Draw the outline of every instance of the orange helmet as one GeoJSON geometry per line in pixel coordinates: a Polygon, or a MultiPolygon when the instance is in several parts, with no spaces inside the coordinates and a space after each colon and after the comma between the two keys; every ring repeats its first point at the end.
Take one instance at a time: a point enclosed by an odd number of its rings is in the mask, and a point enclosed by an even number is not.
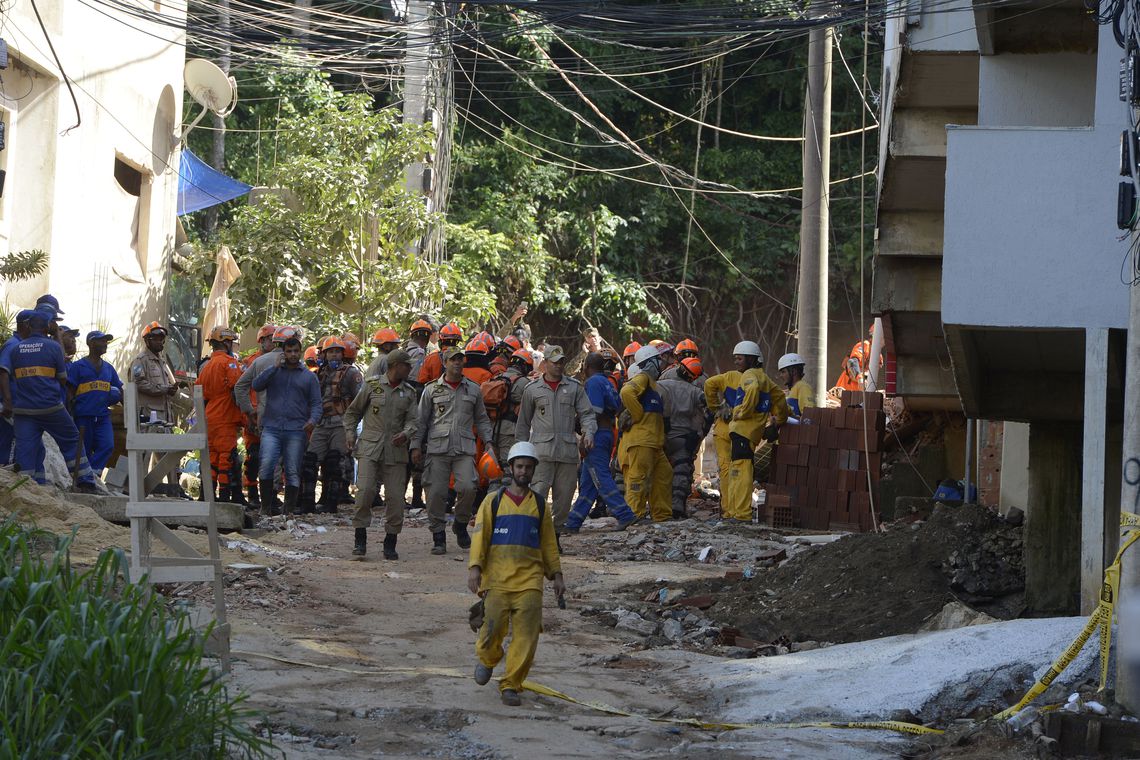
{"type": "Polygon", "coordinates": [[[340,336],[345,345],[344,350],[344,358],[349,361],[355,360],[359,349],[360,343],[359,339],[353,332],[347,332],[340,336]]]}
{"type": "Polygon", "coordinates": [[[290,326],[279,326],[274,329],[273,340],[276,343],[281,343],[293,338],[300,340],[302,336],[301,332],[298,328],[290,326]]]}
{"type": "Polygon", "coordinates": [[[683,358],[689,356],[695,356],[699,353],[699,349],[695,341],[688,339],[684,339],[676,344],[675,349],[676,354],[683,358]]]}
{"type": "Polygon", "coordinates": [[[634,356],[638,350],[642,347],[640,343],[633,341],[625,347],[622,354],[623,358],[630,358],[634,356]]]}
{"type": "Polygon", "coordinates": [[[370,341],[373,346],[380,346],[386,343],[400,343],[400,338],[397,332],[391,328],[381,328],[375,332],[370,341]]]}
{"type": "Polygon", "coordinates": [[[472,354],[481,354],[485,355],[493,351],[494,345],[481,333],[471,339],[467,344],[463,353],[472,354]]]}
{"type": "Polygon", "coordinates": [[[512,362],[516,360],[520,361],[530,367],[534,367],[534,357],[531,351],[524,349],[519,349],[511,354],[511,358],[512,362]]]}
{"type": "Polygon", "coordinates": [[[427,321],[422,319],[418,319],[410,326],[409,333],[412,334],[419,332],[424,332],[429,334],[434,331],[432,325],[427,321]]]}
{"type": "Polygon", "coordinates": [[[265,324],[257,332],[256,340],[259,342],[267,337],[272,337],[276,329],[276,326],[272,324],[265,324]]]}
{"type": "Polygon", "coordinates": [[[167,332],[166,328],[157,321],[153,321],[144,327],[142,331],[142,336],[144,338],[152,333],[160,333],[165,336],[167,332]]]}
{"type": "Polygon", "coordinates": [[[507,335],[496,347],[497,351],[505,356],[511,356],[514,352],[524,348],[522,343],[515,335],[507,335]]]}
{"type": "Polygon", "coordinates": [[[322,338],[317,345],[318,351],[323,352],[329,349],[336,348],[345,349],[345,344],[343,340],[336,336],[329,335],[322,338]]]}
{"type": "Polygon", "coordinates": [[[236,332],[225,326],[217,325],[212,328],[208,337],[208,341],[219,342],[229,340],[234,342],[238,342],[238,336],[236,332]]]}
{"type": "Polygon", "coordinates": [[[314,366],[318,363],[318,349],[315,345],[307,348],[304,353],[304,361],[307,365],[314,366]]]}
{"type": "Polygon", "coordinates": [[[439,329],[439,340],[441,344],[446,342],[457,343],[462,340],[462,331],[456,323],[450,322],[439,329]]]}
{"type": "Polygon", "coordinates": [[[480,456],[477,462],[477,472],[481,482],[485,481],[488,482],[499,479],[503,477],[503,471],[495,458],[488,451],[484,451],[480,456]]]}
{"type": "Polygon", "coordinates": [[[703,369],[700,359],[695,357],[687,357],[681,361],[681,365],[692,375],[694,379],[702,375],[703,369]]]}

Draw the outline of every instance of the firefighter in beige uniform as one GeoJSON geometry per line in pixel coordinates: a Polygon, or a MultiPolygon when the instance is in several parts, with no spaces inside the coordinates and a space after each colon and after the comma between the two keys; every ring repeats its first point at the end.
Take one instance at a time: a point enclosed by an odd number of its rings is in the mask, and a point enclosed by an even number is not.
{"type": "Polygon", "coordinates": [[[566,357],[561,347],[552,345],[547,352],[543,375],[528,384],[523,393],[515,433],[517,441],[528,441],[534,445],[539,455],[539,462],[535,472],[532,489],[545,499],[549,491],[553,490],[553,515],[556,532],[561,532],[569,514],[572,499],[578,482],[579,448],[575,425],[576,420],[582,432],[583,448],[591,449],[597,426],[595,413],[582,385],[578,380],[564,375],[563,369],[566,357]]]}
{"type": "MultiPolygon", "coordinates": [[[[493,428],[487,413],[479,386],[463,376],[464,352],[457,347],[444,348],[444,374],[424,388],[419,404],[417,434],[411,446],[412,463],[424,466],[424,481],[427,487],[429,526],[433,539],[432,554],[446,554],[446,522],[445,505],[450,480],[453,475],[456,494],[453,528],[459,548],[470,548],[470,537],[467,530],[477,486],[474,456],[476,451],[476,431],[483,441],[492,442],[493,428]]],[[[488,448],[487,453],[494,458],[496,454],[488,448]]]]}
{"type": "Polygon", "coordinates": [[[131,381],[136,385],[139,411],[149,419],[151,410],[155,412],[158,419],[165,422],[174,422],[171,400],[177,393],[177,384],[170,366],[163,352],[167,332],[158,322],[152,322],[143,329],[142,336],[146,348],[133,360],[130,373],[131,381]]]}
{"type": "Polygon", "coordinates": [[[412,359],[406,350],[396,349],[387,354],[387,373],[377,377],[368,377],[343,416],[346,439],[350,449],[354,446],[358,464],[356,506],[353,522],[355,533],[354,556],[365,556],[367,541],[367,529],[372,519],[372,505],[381,482],[385,489],[385,526],[384,559],[397,560],[396,543],[403,524],[410,441],[416,440],[417,422],[417,391],[406,380],[410,372],[412,359]],[[356,438],[357,424],[364,420],[358,442],[356,438]]]}

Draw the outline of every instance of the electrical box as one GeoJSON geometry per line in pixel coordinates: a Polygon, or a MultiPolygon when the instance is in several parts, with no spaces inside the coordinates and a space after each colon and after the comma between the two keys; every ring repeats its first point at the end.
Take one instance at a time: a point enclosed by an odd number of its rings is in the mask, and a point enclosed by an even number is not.
{"type": "Polygon", "coordinates": [[[1137,199],[1135,186],[1132,181],[1119,182],[1118,192],[1117,225],[1120,230],[1131,230],[1135,221],[1137,199]]]}
{"type": "Polygon", "coordinates": [[[1137,133],[1130,129],[1122,131],[1120,139],[1119,170],[1119,175],[1128,177],[1132,176],[1137,166],[1136,162],[1140,154],[1137,149],[1137,133]]]}
{"type": "Polygon", "coordinates": [[[7,42],[2,38],[0,38],[0,70],[9,68],[9,54],[7,42]]]}

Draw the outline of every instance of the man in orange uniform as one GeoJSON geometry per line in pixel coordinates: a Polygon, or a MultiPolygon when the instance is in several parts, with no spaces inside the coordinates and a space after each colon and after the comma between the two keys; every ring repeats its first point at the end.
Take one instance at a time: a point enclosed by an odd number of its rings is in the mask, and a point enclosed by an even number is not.
{"type": "Polygon", "coordinates": [[[457,346],[462,339],[462,331],[456,323],[448,323],[439,329],[439,349],[426,356],[420,368],[416,379],[422,386],[437,379],[443,375],[444,369],[442,357],[444,352],[447,348],[457,346]]]}
{"type": "Polygon", "coordinates": [[[869,365],[869,360],[874,330],[873,322],[868,331],[869,338],[858,342],[852,348],[844,363],[844,367],[835,385],[840,390],[860,391],[864,389],[864,384],[869,365]]]}
{"type": "Polygon", "coordinates": [[[462,374],[478,386],[492,377],[490,366],[491,355],[495,346],[494,340],[486,333],[479,333],[469,341],[464,350],[466,361],[462,374]]]}
{"type": "MultiPolygon", "coordinates": [[[[258,484],[260,437],[258,430],[247,425],[243,428],[242,437],[245,445],[246,455],[242,476],[242,485],[245,489],[248,502],[252,507],[260,507],[258,484]]],[[[242,360],[242,369],[248,369],[256,359],[272,351],[274,347],[273,338],[276,326],[271,324],[265,324],[259,330],[256,338],[259,344],[259,349],[242,360]]],[[[251,403],[256,411],[257,401],[257,394],[251,391],[249,395],[251,403]]]]}
{"type": "Polygon", "coordinates": [[[201,369],[196,384],[202,387],[206,408],[207,440],[211,469],[221,502],[242,502],[242,493],[238,478],[239,466],[237,452],[238,427],[243,423],[243,416],[234,398],[233,389],[244,371],[232,353],[232,348],[238,334],[226,326],[214,326],[208,339],[213,352],[201,369]]]}

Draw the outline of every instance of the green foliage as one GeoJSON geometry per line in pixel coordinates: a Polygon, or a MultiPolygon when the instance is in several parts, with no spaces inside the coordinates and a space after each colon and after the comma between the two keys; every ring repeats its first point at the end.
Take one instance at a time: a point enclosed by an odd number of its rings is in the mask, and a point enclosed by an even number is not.
{"type": "Polygon", "coordinates": [[[0,279],[11,281],[20,281],[30,279],[40,274],[46,269],[48,262],[48,253],[39,249],[25,251],[13,252],[4,257],[0,257],[0,279]]]}
{"type": "Polygon", "coordinates": [[[202,758],[267,757],[272,744],[256,736],[249,727],[254,714],[242,705],[243,697],[231,698],[221,680],[203,664],[201,644],[184,615],[171,614],[147,587],[126,583],[127,562],[121,550],[104,552],[91,570],[79,572],[71,567],[66,538],[56,544],[56,537],[41,531],[29,531],[10,520],[0,523],[0,757],[11,758],[202,758]]]}

